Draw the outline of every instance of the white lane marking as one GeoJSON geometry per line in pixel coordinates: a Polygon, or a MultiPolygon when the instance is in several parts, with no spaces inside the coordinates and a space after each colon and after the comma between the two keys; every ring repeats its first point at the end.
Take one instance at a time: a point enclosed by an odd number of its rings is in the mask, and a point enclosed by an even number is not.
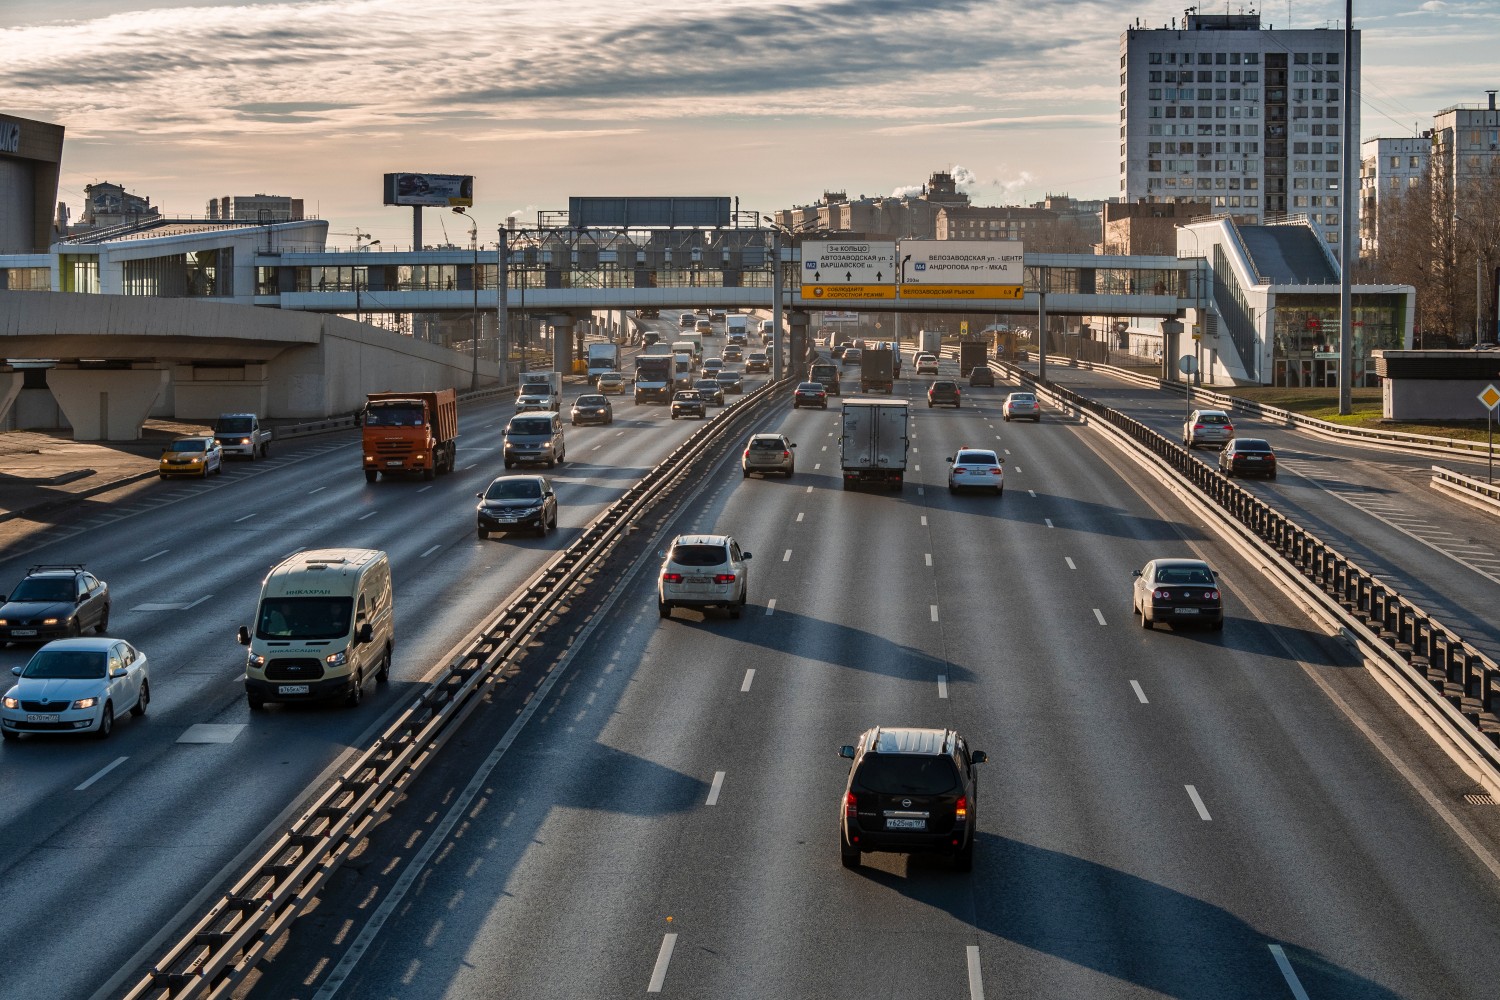
{"type": "Polygon", "coordinates": [[[787,562],[791,559],[792,552],[791,548],[784,551],[783,562],[787,562]]]}
{"type": "Polygon", "coordinates": [[[813,487],[810,485],[806,487],[805,492],[809,494],[813,493],[813,487]]]}
{"type": "Polygon", "coordinates": [[[1067,565],[1070,570],[1076,570],[1077,567],[1071,557],[1065,557],[1065,561],[1067,565]]]}
{"type": "Polygon", "coordinates": [[[1302,985],[1280,945],[1272,944],[1268,947],[1295,1000],[1309,1000],[1308,995],[1302,985]]]}
{"type": "Polygon", "coordinates": [[[1036,494],[1035,490],[1028,490],[1028,492],[1031,498],[1035,498],[1036,494]]]}
{"type": "Polygon", "coordinates": [[[935,605],[930,605],[930,615],[931,621],[936,622],[939,620],[938,611],[938,606],[934,604],[935,605]]]}
{"type": "Polygon", "coordinates": [[[1093,612],[1098,622],[1101,626],[1107,624],[1104,616],[1101,610],[1094,607],[1093,612]]]}
{"type": "Polygon", "coordinates": [[[372,511],[368,513],[359,517],[358,520],[363,520],[376,515],[375,514],[379,511],[372,511]]]}
{"type": "Polygon", "coordinates": [[[931,553],[924,553],[924,559],[925,565],[929,567],[932,566],[932,557],[931,553]]]}
{"type": "Polygon", "coordinates": [[[1204,821],[1210,821],[1211,817],[1194,785],[1188,784],[1185,788],[1192,802],[1200,817],[1204,821]]]}
{"type": "Polygon", "coordinates": [[[755,668],[747,668],[745,676],[740,689],[741,692],[747,692],[750,690],[755,672],[755,668]]]}
{"type": "Polygon", "coordinates": [[[440,549],[442,545],[438,544],[431,547],[422,553],[419,558],[425,558],[440,549]]]}
{"type": "Polygon", "coordinates": [[[254,513],[250,513],[239,518],[235,519],[234,523],[240,523],[257,515],[254,513]]]}
{"type": "Polygon", "coordinates": [[[312,495],[316,493],[327,489],[327,486],[321,486],[309,491],[308,495],[312,495]]]}
{"type": "Polygon", "coordinates": [[[920,519],[921,526],[927,526],[928,523],[926,515],[922,515],[920,519]]]}
{"type": "Polygon", "coordinates": [[[420,493],[425,492],[433,488],[435,484],[421,487],[415,492],[420,493]]]}
{"type": "Polygon", "coordinates": [[[1014,469],[1014,473],[1020,474],[1023,470],[1017,465],[1014,469]]]}
{"type": "Polygon", "coordinates": [[[1011,454],[1011,450],[1007,448],[1008,449],[1004,449],[1006,455],[1010,455],[1011,454]]]}
{"type": "Polygon", "coordinates": [[[1049,529],[1054,527],[1053,523],[1050,518],[1044,518],[1044,522],[1049,529]]]}
{"type": "Polygon", "coordinates": [[[940,699],[947,699],[948,695],[947,684],[947,675],[938,675],[937,681],[938,687],[938,695],[940,699]]]}
{"type": "Polygon", "coordinates": [[[921,465],[917,464],[913,466],[913,471],[916,472],[920,472],[920,466],[921,465]]]}
{"type": "Polygon", "coordinates": [[[1147,697],[1140,683],[1136,680],[1132,679],[1130,683],[1138,699],[1141,704],[1149,704],[1147,697]]]}
{"type": "Polygon", "coordinates": [[[140,560],[142,563],[153,560],[163,555],[168,553],[171,549],[165,549],[157,552],[140,560]]]}
{"type": "Polygon", "coordinates": [[[979,948],[975,945],[969,945],[966,950],[967,954],[967,967],[970,996],[971,1000],[984,1000],[984,993],[979,956],[979,948]]]}
{"type": "Polygon", "coordinates": [[[182,610],[185,606],[181,603],[148,603],[136,606],[130,609],[132,613],[141,612],[176,611],[182,610]]]}
{"type": "Polygon", "coordinates": [[[477,462],[463,467],[460,471],[469,471],[477,467],[477,462]]]}
{"type": "Polygon", "coordinates": [[[593,451],[597,451],[601,449],[602,445],[596,445],[590,450],[593,451]]]}
{"type": "Polygon", "coordinates": [[[799,523],[804,520],[804,513],[799,512],[797,515],[796,520],[799,523]]]}
{"type": "Polygon", "coordinates": [[[622,429],[622,431],[618,431],[615,436],[621,436],[625,433],[622,429]]]}
{"type": "Polygon", "coordinates": [[[765,615],[769,616],[773,614],[776,603],[776,599],[772,598],[767,603],[765,615]]]}
{"type": "Polygon", "coordinates": [[[677,933],[666,933],[663,939],[648,987],[648,993],[659,993],[662,989],[677,937],[677,933]]]}
{"type": "Polygon", "coordinates": [[[815,471],[820,470],[821,466],[821,463],[815,463],[814,467],[813,467],[815,471]]]}
{"type": "Polygon", "coordinates": [[[827,450],[827,446],[825,445],[821,447],[821,451],[826,452],[827,450]]]}
{"type": "Polygon", "coordinates": [[[181,610],[188,610],[212,598],[213,594],[207,594],[192,602],[183,606],[181,610]]]}
{"type": "Polygon", "coordinates": [[[117,758],[112,762],[101,769],[81,784],[75,787],[75,791],[81,791],[85,790],[126,761],[128,757],[122,756],[117,758]]]}
{"type": "Polygon", "coordinates": [[[708,796],[705,805],[712,806],[716,805],[723,786],[726,772],[722,771],[717,771],[714,776],[708,796]]]}
{"type": "Polygon", "coordinates": [[[998,441],[1003,439],[1000,435],[995,435],[995,439],[998,441]]]}

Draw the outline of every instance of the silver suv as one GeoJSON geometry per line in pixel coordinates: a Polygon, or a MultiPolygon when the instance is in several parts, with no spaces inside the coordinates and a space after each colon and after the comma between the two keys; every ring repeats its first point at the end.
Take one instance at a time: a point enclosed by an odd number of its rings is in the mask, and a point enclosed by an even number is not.
{"type": "Polygon", "coordinates": [[[1216,444],[1221,448],[1234,438],[1234,430],[1231,418],[1225,411],[1216,409],[1201,409],[1193,411],[1183,426],[1182,442],[1184,447],[1191,449],[1207,444],[1216,444]]]}
{"type": "Polygon", "coordinates": [[[742,551],[735,539],[726,535],[681,535],[674,538],[669,549],[665,552],[658,583],[659,613],[661,618],[669,617],[674,607],[720,607],[728,610],[732,618],[739,618],[748,598],[748,578],[745,564],[751,557],[751,553],[742,551]]]}
{"type": "Polygon", "coordinates": [[[797,446],[780,433],[758,433],[751,436],[746,445],[742,458],[742,474],[747,478],[753,471],[765,474],[779,473],[789,478],[795,473],[795,457],[792,450],[797,446]]]}

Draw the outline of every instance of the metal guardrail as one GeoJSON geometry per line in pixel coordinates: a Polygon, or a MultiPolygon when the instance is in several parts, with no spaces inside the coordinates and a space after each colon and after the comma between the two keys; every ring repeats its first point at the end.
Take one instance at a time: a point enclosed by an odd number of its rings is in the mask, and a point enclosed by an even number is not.
{"type": "Polygon", "coordinates": [[[1031,374],[1008,363],[997,362],[1005,374],[1055,397],[1067,407],[1110,424],[1172,468],[1215,505],[1265,543],[1304,578],[1337,602],[1348,616],[1367,628],[1406,664],[1409,673],[1426,684],[1423,688],[1428,697],[1442,699],[1464,718],[1470,736],[1493,766],[1500,767],[1500,666],[1464,641],[1461,635],[1409,601],[1396,590],[1217,470],[1199,461],[1176,442],[1128,416],[1055,384],[1038,382],[1031,374]]]}
{"type": "Polygon", "coordinates": [[[1500,514],[1500,486],[1445,469],[1439,466],[1432,466],[1433,475],[1430,482],[1432,487],[1447,493],[1468,504],[1490,512],[1500,514]]]}
{"type": "Polygon", "coordinates": [[[582,535],[525,583],[482,631],[413,702],[295,821],[185,936],[173,944],[125,996],[128,1000],[226,997],[249,975],[277,938],[315,896],[371,828],[393,810],[405,790],[482,700],[475,696],[498,681],[512,655],[526,647],[554,614],[555,610],[614,548],[642,513],[712,456],[705,445],[720,440],[758,418],[765,403],[786,381],[760,387],[698,429],[583,530],[582,535]]]}

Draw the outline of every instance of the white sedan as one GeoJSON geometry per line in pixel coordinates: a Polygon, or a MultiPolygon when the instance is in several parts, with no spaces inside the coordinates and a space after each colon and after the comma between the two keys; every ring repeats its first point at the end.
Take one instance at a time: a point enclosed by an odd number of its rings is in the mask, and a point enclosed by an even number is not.
{"type": "Polygon", "coordinates": [[[54,640],[39,649],[25,666],[11,669],[20,680],[0,699],[0,729],[5,740],[16,740],[23,733],[90,733],[102,740],[112,733],[117,715],[127,710],[138,717],[144,715],[150,700],[149,671],[146,654],[122,640],[106,638],[77,638],[54,640]]]}

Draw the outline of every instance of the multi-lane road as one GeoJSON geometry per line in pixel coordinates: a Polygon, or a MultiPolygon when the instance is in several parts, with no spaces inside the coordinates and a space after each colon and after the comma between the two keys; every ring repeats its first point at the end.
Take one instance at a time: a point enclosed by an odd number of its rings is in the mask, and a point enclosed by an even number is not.
{"type": "MultiPolygon", "coordinates": [[[[997,407],[1007,387],[973,390],[960,410],[927,410],[911,378],[897,383],[914,401],[913,466],[903,493],[845,493],[838,474],[837,411],[779,411],[764,422],[799,443],[793,479],[742,479],[734,453],[702,479],[634,566],[599,587],[549,678],[498,691],[244,992],[251,997],[831,997],[909,994],[943,997],[1491,997],[1500,978],[1497,808],[1465,801],[1474,788],[1291,601],[1089,428],[1051,415],[1039,425],[1002,423],[997,407]],[[937,860],[871,855],[858,873],[838,865],[835,818],[847,764],[836,751],[872,724],[955,726],[990,757],[981,774],[975,872],[961,876],[937,860]],[[748,615],[655,614],[654,553],[674,531],[728,531],[752,553],[748,615]],[[1228,621],[1223,632],[1142,631],[1130,614],[1130,570],[1159,554],[1200,554],[1226,581],[1228,621]],[[1005,497],[948,494],[945,458],[961,446],[987,444],[1007,455],[1005,497]]],[[[27,559],[84,559],[115,588],[115,629],[152,653],[155,698],[147,720],[125,720],[109,743],[30,741],[1,749],[4,935],[18,958],[0,981],[3,996],[87,996],[136,955],[371,730],[481,618],[609,500],[694,428],[624,401],[614,427],[569,430],[569,463],[557,471],[564,529],[554,540],[475,541],[471,497],[497,470],[502,404],[464,412],[458,474],[434,482],[364,484],[350,439],[313,441],[207,485],[165,486],[174,502],[125,511],[0,566],[11,577],[27,559]],[[399,649],[392,684],[358,709],[246,711],[232,628],[249,617],[263,570],[292,549],[332,543],[385,547],[396,571],[399,649]]]]}

